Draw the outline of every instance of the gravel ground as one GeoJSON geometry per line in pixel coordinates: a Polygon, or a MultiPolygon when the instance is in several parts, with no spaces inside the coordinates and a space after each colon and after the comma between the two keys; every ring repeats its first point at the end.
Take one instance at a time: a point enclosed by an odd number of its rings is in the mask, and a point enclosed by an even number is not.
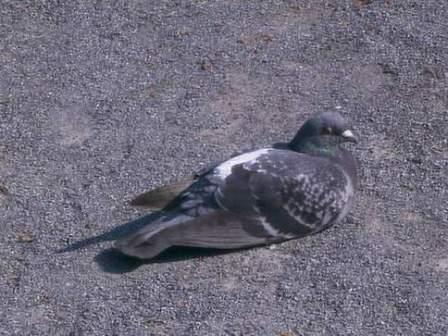
{"type": "Polygon", "coordinates": [[[448,178],[448,2],[439,0],[413,1],[326,0],[305,1],[214,1],[200,0],[158,1],[116,1],[2,0],[0,11],[0,199],[2,234],[0,238],[0,335],[272,335],[279,336],[336,335],[448,335],[448,309],[448,178]],[[194,250],[174,250],[152,263],[142,263],[120,256],[110,249],[113,240],[141,224],[134,220],[145,213],[127,206],[128,199],[146,189],[175,180],[208,163],[225,158],[236,151],[288,140],[310,114],[336,108],[352,120],[363,141],[353,148],[362,165],[362,181],[356,205],[346,221],[319,235],[275,246],[223,254],[194,250]]]}

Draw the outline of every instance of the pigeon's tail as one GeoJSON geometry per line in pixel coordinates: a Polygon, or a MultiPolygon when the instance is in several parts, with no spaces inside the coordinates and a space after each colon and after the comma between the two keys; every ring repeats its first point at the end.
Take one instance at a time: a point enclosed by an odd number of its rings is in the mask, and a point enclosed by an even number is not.
{"type": "Polygon", "coordinates": [[[172,234],[167,229],[190,220],[191,220],[191,217],[182,214],[174,213],[169,213],[155,222],[148,224],[137,232],[117,241],[114,246],[126,255],[145,259],[149,259],[156,256],[173,245],[172,238],[172,234]]]}

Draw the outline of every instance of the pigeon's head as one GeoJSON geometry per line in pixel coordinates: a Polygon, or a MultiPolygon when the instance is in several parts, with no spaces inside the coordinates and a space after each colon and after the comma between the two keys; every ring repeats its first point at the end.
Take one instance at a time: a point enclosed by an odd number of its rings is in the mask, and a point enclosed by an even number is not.
{"type": "Polygon", "coordinates": [[[301,151],[305,150],[308,145],[312,145],[316,146],[319,145],[326,147],[336,146],[345,142],[352,142],[356,143],[357,139],[350,127],[350,124],[337,112],[323,112],[307,120],[297,133],[293,140],[289,143],[289,147],[294,150],[301,151]]]}
{"type": "Polygon", "coordinates": [[[353,133],[349,124],[338,112],[324,112],[308,120],[303,127],[308,128],[312,136],[332,136],[339,137],[342,142],[357,142],[357,140],[353,133]]]}

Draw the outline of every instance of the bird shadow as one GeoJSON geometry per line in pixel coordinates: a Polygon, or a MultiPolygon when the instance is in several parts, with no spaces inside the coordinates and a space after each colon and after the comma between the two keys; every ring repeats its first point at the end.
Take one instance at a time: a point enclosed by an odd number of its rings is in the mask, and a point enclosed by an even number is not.
{"type": "Polygon", "coordinates": [[[162,212],[158,212],[142,216],[134,220],[118,226],[112,229],[101,234],[77,241],[68,245],[68,246],[63,248],[56,251],[56,253],[62,253],[71,252],[82,249],[86,248],[91,245],[95,245],[102,242],[113,241],[124,237],[138,230],[146,225],[151,225],[150,223],[157,220],[162,216],[162,212]]]}
{"type": "Polygon", "coordinates": [[[159,264],[178,262],[187,260],[208,258],[220,255],[228,254],[243,250],[243,249],[224,250],[204,248],[182,247],[172,247],[154,258],[145,260],[125,255],[115,248],[111,248],[104,250],[95,256],[94,260],[104,272],[108,273],[121,274],[131,272],[144,265],[159,264]]]}

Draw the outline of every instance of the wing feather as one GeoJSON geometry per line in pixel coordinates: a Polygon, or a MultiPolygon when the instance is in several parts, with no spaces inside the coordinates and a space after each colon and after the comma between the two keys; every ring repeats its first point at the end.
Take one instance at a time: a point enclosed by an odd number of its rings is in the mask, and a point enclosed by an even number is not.
{"type": "Polygon", "coordinates": [[[250,233],[246,230],[246,226],[253,224],[254,219],[245,218],[222,210],[219,210],[203,216],[193,218],[182,215],[173,214],[168,216],[168,220],[150,224],[135,233],[116,242],[115,246],[125,254],[141,258],[152,258],[171,246],[180,246],[229,249],[253,246],[265,244],[272,240],[271,236],[260,228],[256,234],[250,233]]]}
{"type": "Polygon", "coordinates": [[[199,217],[166,230],[166,233],[173,245],[179,246],[202,247],[220,248],[227,249],[236,248],[266,244],[272,237],[258,224],[256,219],[239,216],[226,211],[219,210],[207,215],[199,217]],[[253,232],[253,227],[258,227],[257,232],[253,232]]]}

